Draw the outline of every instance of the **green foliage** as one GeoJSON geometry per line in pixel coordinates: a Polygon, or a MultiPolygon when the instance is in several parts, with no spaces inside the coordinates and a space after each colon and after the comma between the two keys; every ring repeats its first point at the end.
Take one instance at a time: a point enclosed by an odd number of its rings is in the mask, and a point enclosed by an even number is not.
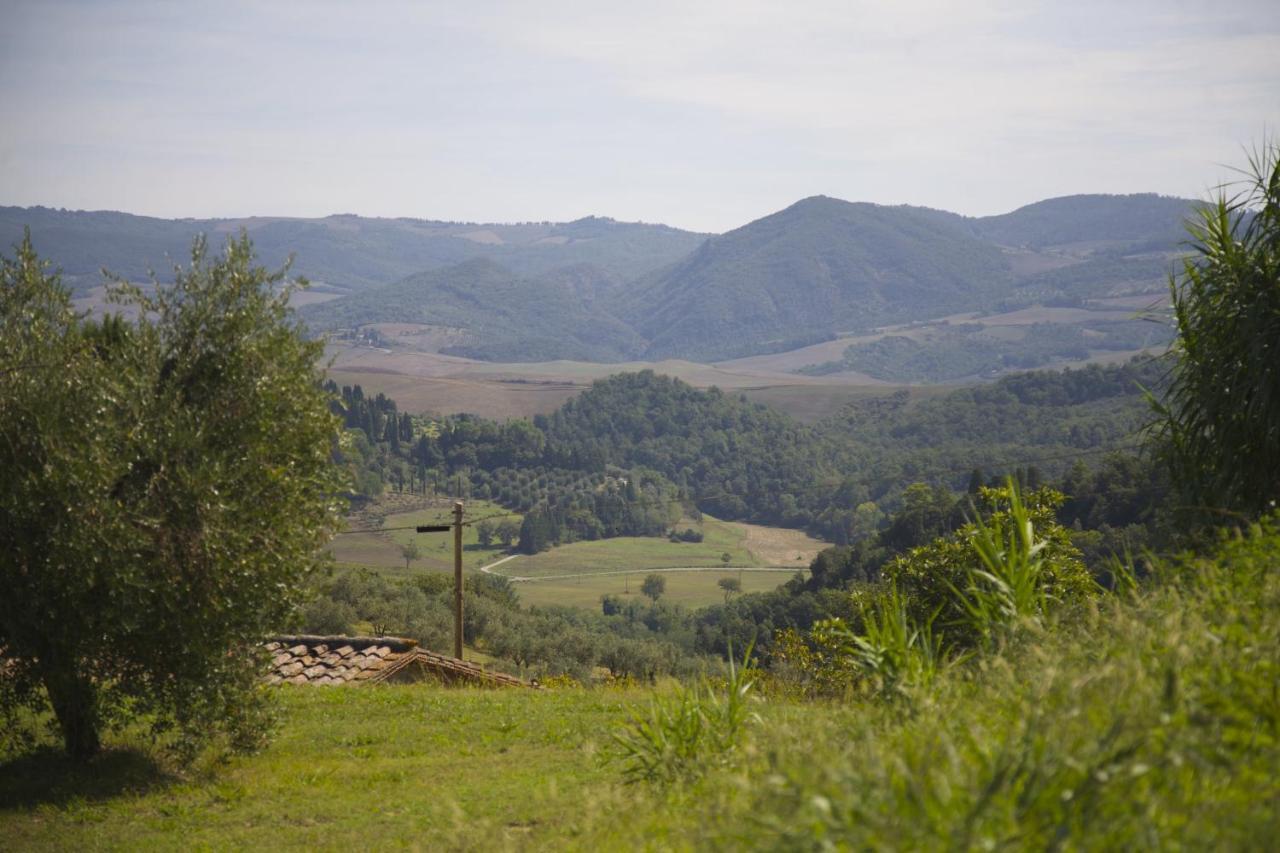
{"type": "Polygon", "coordinates": [[[53,706],[69,752],[83,758],[97,751],[102,727],[141,715],[158,733],[177,729],[175,744],[186,749],[228,728],[233,742],[251,743],[261,730],[256,643],[290,619],[300,586],[338,522],[339,471],[330,462],[338,431],[320,380],[321,343],[304,341],[290,318],[285,276],[254,265],[250,242],[241,236],[216,259],[196,240],[189,267],[176,271],[173,285],[158,284],[150,297],[131,285],[114,285],[115,299],[138,309],[138,320],[90,323],[75,315],[56,278],[46,275],[28,240],[4,266],[0,298],[0,468],[6,472],[0,491],[0,620],[6,705],[53,706]]]}
{"type": "Polygon", "coordinates": [[[1254,515],[1274,508],[1280,496],[1280,286],[1280,143],[1270,142],[1253,158],[1245,189],[1230,199],[1223,193],[1189,225],[1195,255],[1184,263],[1181,276],[1171,278],[1170,286],[1177,322],[1178,337],[1171,384],[1163,401],[1157,403],[1157,444],[1189,506],[1205,512],[1223,510],[1254,515]]]}
{"type": "Polygon", "coordinates": [[[823,375],[849,370],[861,372],[878,379],[903,382],[952,382],[966,378],[987,377],[1012,370],[1026,370],[1045,366],[1055,361],[1088,359],[1092,350],[1122,351],[1164,347],[1172,338],[1172,329],[1167,326],[1139,320],[1071,324],[1033,323],[1020,339],[1012,340],[985,334],[982,324],[972,323],[943,326],[931,331],[923,341],[897,335],[847,347],[841,360],[808,366],[799,371],[810,375],[823,375]]]}
{"type": "Polygon", "coordinates": [[[912,617],[906,599],[893,585],[854,593],[857,611],[852,620],[839,617],[817,621],[805,635],[793,629],[781,630],[775,638],[770,672],[772,687],[783,695],[848,698],[855,695],[874,696],[889,700],[909,700],[918,691],[930,686],[947,661],[941,636],[933,632],[932,617],[919,624],[912,617]]]}
{"type": "Polygon", "coordinates": [[[340,299],[308,307],[301,313],[314,330],[349,329],[372,323],[415,323],[455,330],[456,342],[444,349],[444,353],[499,361],[537,361],[564,358],[589,361],[618,361],[637,355],[641,343],[635,331],[603,310],[595,294],[598,289],[601,297],[623,284],[601,269],[579,268],[542,274],[534,280],[514,272],[495,261],[483,258],[408,276],[402,280],[340,299]]]}
{"type": "MultiPolygon", "coordinates": [[[[963,626],[989,644],[1025,625],[1042,627],[1042,620],[1056,600],[1046,580],[1046,550],[1051,541],[1037,535],[1034,522],[1017,489],[1011,481],[1003,497],[1007,496],[1008,508],[1006,514],[993,516],[989,522],[976,518],[970,540],[981,565],[970,565],[964,588],[951,587],[965,615],[963,626]]],[[[1037,495],[1038,502],[1045,503],[1045,496],[1037,495]]],[[[1059,557],[1058,575],[1063,572],[1059,557]]],[[[989,501],[994,496],[984,495],[989,501]]]]}
{"type": "Polygon", "coordinates": [[[73,211],[39,207],[0,207],[0,246],[19,241],[27,225],[48,256],[61,259],[66,275],[85,290],[99,283],[103,266],[134,280],[145,280],[152,269],[164,270],[170,258],[183,256],[195,235],[219,233],[229,225],[246,227],[261,257],[274,264],[296,254],[299,273],[322,283],[329,293],[365,292],[423,271],[452,266],[477,258],[488,258],[524,276],[538,276],[568,267],[600,268],[625,281],[678,260],[705,240],[705,235],[669,227],[591,217],[565,223],[537,222],[506,224],[486,224],[340,215],[316,219],[247,218],[230,224],[227,219],[162,219],[105,211],[73,211]],[[499,241],[484,242],[474,239],[477,232],[491,232],[499,241]]]}
{"type": "Polygon", "coordinates": [[[683,818],[657,821],[693,844],[774,849],[1130,848],[1249,849],[1269,847],[1280,822],[1274,807],[1280,792],[1273,769],[1280,760],[1280,707],[1274,690],[1280,671],[1280,526],[1273,517],[1244,536],[1221,541],[1214,556],[1160,566],[1154,583],[1126,597],[1107,597],[1026,643],[983,656],[962,670],[942,675],[920,700],[928,711],[905,716],[894,704],[870,700],[754,730],[751,743],[758,762],[698,790],[683,818]],[[744,779],[773,781],[743,786],[744,779]]]}
{"type": "MultiPolygon", "coordinates": [[[[464,642],[490,657],[495,668],[542,680],[552,676],[569,675],[582,682],[592,682],[594,669],[602,667],[618,677],[651,680],[660,675],[684,674],[695,670],[699,662],[676,642],[682,638],[672,625],[677,613],[660,622],[653,613],[629,612],[615,602],[605,601],[604,613],[595,616],[573,608],[523,608],[510,581],[499,575],[465,574],[464,642]]],[[[427,649],[449,653],[452,642],[453,583],[450,575],[430,572],[393,580],[368,570],[343,571],[319,586],[303,613],[302,629],[308,633],[345,634],[363,631],[416,639],[427,649]]]]}
{"type": "Polygon", "coordinates": [[[633,717],[628,726],[614,736],[615,753],[612,757],[621,763],[623,778],[630,783],[645,782],[667,785],[689,781],[730,760],[741,742],[747,723],[760,720],[750,709],[754,680],[750,670],[751,650],[749,645],[739,666],[730,655],[728,677],[722,689],[709,681],[690,687],[682,687],[672,696],[654,698],[646,715],[633,717]]]}
{"type": "Polygon", "coordinates": [[[1063,605],[1078,604],[1097,589],[1066,529],[1054,519],[1054,511],[1063,501],[1063,495],[1045,487],[1024,496],[1013,485],[1000,489],[983,489],[980,495],[984,514],[946,538],[937,539],[887,563],[884,577],[901,591],[916,625],[937,624],[949,643],[964,647],[991,637],[993,632],[1024,617],[1039,618],[1050,601],[1063,605]]]}
{"type": "Polygon", "coordinates": [[[641,592],[655,602],[660,598],[665,591],[666,583],[665,578],[659,574],[649,574],[644,579],[641,586],[641,592]]]}
{"type": "Polygon", "coordinates": [[[1009,282],[1009,270],[998,248],[971,235],[961,217],[917,208],[856,204],[815,196],[707,242],[695,253],[624,294],[620,311],[650,342],[646,354],[651,359],[674,357],[708,360],[751,354],[766,341],[865,327],[873,324],[949,313],[977,304],[1009,282]]]}
{"type": "Polygon", "coordinates": [[[741,582],[738,578],[728,577],[718,579],[717,584],[725,593],[725,601],[727,602],[732,595],[741,592],[742,588],[741,582]]]}

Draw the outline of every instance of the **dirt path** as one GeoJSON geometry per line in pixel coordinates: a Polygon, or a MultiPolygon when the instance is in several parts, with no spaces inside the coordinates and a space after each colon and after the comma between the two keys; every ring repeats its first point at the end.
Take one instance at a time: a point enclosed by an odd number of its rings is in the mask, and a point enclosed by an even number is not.
{"type": "Polygon", "coordinates": [[[520,556],[519,554],[512,554],[486,565],[479,567],[479,571],[491,575],[507,577],[507,576],[491,571],[491,569],[501,564],[520,556]]]}

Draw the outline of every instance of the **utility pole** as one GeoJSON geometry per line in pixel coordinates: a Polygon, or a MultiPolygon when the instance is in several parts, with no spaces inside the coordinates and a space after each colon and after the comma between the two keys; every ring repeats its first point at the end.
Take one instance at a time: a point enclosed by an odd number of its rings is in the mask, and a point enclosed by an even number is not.
{"type": "Polygon", "coordinates": [[[455,583],[454,606],[454,656],[459,660],[463,659],[463,575],[462,570],[463,562],[462,527],[464,506],[462,500],[454,503],[454,571],[455,583]]]}
{"type": "Polygon", "coordinates": [[[463,611],[462,534],[463,502],[456,501],[453,509],[454,521],[452,525],[416,525],[416,533],[448,532],[451,528],[454,533],[454,576],[455,580],[454,611],[454,656],[461,661],[463,657],[463,611]]]}

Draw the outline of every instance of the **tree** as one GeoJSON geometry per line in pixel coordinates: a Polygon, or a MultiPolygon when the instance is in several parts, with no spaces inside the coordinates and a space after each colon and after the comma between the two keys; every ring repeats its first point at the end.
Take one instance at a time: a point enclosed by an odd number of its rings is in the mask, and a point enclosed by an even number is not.
{"type": "Polygon", "coordinates": [[[727,603],[732,594],[741,593],[741,583],[739,579],[730,577],[724,577],[718,580],[718,586],[725,592],[725,602],[727,603]]]}
{"type": "Polygon", "coordinates": [[[104,726],[140,716],[158,732],[177,732],[173,745],[189,750],[217,732],[227,732],[233,745],[249,747],[264,731],[261,639],[288,624],[310,572],[340,519],[341,470],[332,461],[341,434],[319,366],[324,344],[304,339],[286,304],[295,284],[254,264],[251,245],[243,235],[212,260],[200,238],[172,284],[155,283],[153,296],[119,281],[108,287],[112,298],[137,309],[137,320],[88,321],[74,312],[67,291],[38,258],[27,236],[13,259],[0,262],[0,531],[0,714],[12,725],[20,707],[53,710],[69,754],[83,760],[98,751],[104,726]]]}
{"type": "Polygon", "coordinates": [[[482,548],[487,548],[491,547],[495,536],[495,527],[490,521],[481,521],[476,525],[476,529],[478,541],[482,548]]]}
{"type": "Polygon", "coordinates": [[[1276,506],[1280,496],[1280,143],[1266,143],[1251,157],[1246,187],[1232,198],[1221,192],[1213,204],[1202,206],[1190,228],[1194,256],[1184,262],[1180,276],[1171,276],[1170,287],[1178,333],[1170,388],[1158,406],[1157,446],[1188,506],[1256,514],[1276,506]]]}
{"type": "Polygon", "coordinates": [[[652,599],[655,603],[665,593],[665,578],[659,574],[649,574],[645,578],[641,586],[641,593],[652,599]]]}
{"type": "Polygon", "coordinates": [[[401,555],[405,561],[406,565],[406,570],[408,570],[412,561],[421,558],[421,552],[418,546],[415,542],[410,542],[401,547],[401,555]]]}
{"type": "Polygon", "coordinates": [[[511,520],[504,520],[497,525],[495,532],[498,539],[504,547],[510,548],[519,537],[520,529],[520,525],[511,520]]]}

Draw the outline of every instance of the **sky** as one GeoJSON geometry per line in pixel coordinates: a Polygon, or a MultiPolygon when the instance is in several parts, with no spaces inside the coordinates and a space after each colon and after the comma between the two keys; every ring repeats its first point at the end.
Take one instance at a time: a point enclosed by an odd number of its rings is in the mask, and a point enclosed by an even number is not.
{"type": "Polygon", "coordinates": [[[1237,0],[1229,4],[1159,0],[811,2],[694,2],[375,2],[1,2],[5,20],[0,39],[0,204],[119,210],[162,217],[319,216],[337,213],[484,222],[567,221],[591,214],[722,232],[816,194],[884,204],[918,204],[973,215],[1000,213],[1043,198],[1084,192],[1149,192],[1201,198],[1245,162],[1245,148],[1280,135],[1280,0],[1237,0]]]}

